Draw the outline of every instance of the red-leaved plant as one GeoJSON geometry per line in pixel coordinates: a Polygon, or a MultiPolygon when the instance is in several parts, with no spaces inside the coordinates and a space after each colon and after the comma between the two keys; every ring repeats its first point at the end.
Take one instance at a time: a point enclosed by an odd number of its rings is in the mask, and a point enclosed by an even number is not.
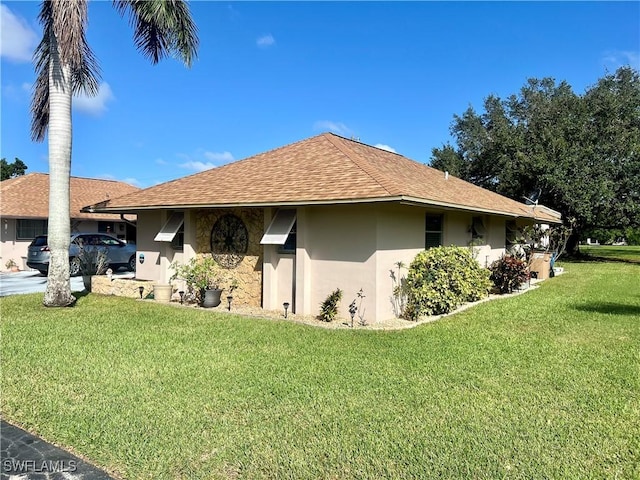
{"type": "Polygon", "coordinates": [[[517,289],[529,279],[529,274],[526,262],[516,257],[509,255],[505,255],[493,262],[488,269],[491,271],[490,279],[501,293],[511,293],[517,289]]]}

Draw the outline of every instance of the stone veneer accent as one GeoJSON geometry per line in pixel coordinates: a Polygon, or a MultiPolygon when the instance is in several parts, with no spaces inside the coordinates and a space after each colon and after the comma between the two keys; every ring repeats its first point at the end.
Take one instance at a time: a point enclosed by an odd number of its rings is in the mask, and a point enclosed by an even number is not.
{"type": "Polygon", "coordinates": [[[233,305],[253,307],[262,307],[262,281],[263,249],[260,243],[264,229],[264,212],[261,208],[249,209],[234,208],[236,209],[197,210],[196,215],[196,243],[195,250],[197,255],[211,254],[211,231],[216,221],[225,214],[232,214],[242,219],[248,229],[249,241],[247,253],[242,261],[235,269],[223,269],[222,296],[222,301],[226,306],[226,297],[229,291],[228,286],[235,280],[239,286],[233,291],[233,305]]]}
{"type": "Polygon", "coordinates": [[[143,299],[153,292],[153,281],[121,278],[110,278],[104,274],[99,276],[92,276],[91,285],[92,293],[125,297],[139,299],[140,295],[139,287],[143,285],[143,299]]]}

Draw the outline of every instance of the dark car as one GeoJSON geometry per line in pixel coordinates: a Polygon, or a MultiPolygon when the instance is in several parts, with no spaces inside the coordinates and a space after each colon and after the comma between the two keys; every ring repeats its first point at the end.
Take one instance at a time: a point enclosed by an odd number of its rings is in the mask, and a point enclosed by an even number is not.
{"type": "MultiPolygon", "coordinates": [[[[75,233],[71,235],[71,242],[69,251],[70,267],[70,275],[73,276],[80,274],[80,264],[77,258],[81,246],[88,246],[97,247],[106,252],[109,263],[109,267],[114,271],[122,267],[124,267],[131,271],[135,271],[136,261],[136,244],[128,244],[108,234],[96,233],[75,233]]],[[[43,274],[47,274],[49,266],[50,256],[50,251],[48,245],[47,236],[37,236],[28,247],[27,266],[37,270],[43,274]]]]}

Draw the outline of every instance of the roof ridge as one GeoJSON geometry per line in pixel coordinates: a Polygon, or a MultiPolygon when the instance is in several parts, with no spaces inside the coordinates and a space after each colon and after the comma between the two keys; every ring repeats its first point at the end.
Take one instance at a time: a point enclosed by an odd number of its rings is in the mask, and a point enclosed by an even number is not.
{"type": "MultiPolygon", "coordinates": [[[[391,191],[383,180],[388,180],[386,176],[380,174],[380,172],[371,165],[368,161],[342,143],[335,140],[338,138],[347,142],[353,142],[353,141],[331,133],[322,134],[326,138],[359,168],[373,180],[390,195],[394,194],[396,192],[391,191]]],[[[360,142],[359,143],[366,147],[374,148],[360,142]]],[[[394,185],[394,186],[397,191],[397,185],[394,185]]]]}

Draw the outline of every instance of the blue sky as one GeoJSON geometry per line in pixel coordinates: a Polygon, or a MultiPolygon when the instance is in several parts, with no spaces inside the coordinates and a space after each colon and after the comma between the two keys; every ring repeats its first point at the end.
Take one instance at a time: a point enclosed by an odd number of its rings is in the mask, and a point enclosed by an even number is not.
{"type": "MultiPolygon", "coordinates": [[[[494,2],[327,2],[190,2],[192,13],[199,29],[200,55],[190,70],[171,58],[153,67],[134,47],[128,21],[117,14],[110,2],[92,1],[89,6],[88,37],[102,68],[101,93],[94,99],[75,99],[72,175],[122,180],[145,187],[234,161],[328,131],[389,149],[428,164],[432,148],[450,141],[449,128],[454,114],[461,114],[470,104],[481,112],[483,99],[491,93],[504,97],[517,92],[529,78],[551,77],[568,82],[578,94],[623,64],[640,69],[640,2],[494,2]]],[[[48,172],[47,143],[31,142],[29,104],[34,73],[30,58],[41,34],[37,19],[39,2],[1,1],[1,156],[10,161],[19,156],[29,167],[28,172],[48,172]]]]}

